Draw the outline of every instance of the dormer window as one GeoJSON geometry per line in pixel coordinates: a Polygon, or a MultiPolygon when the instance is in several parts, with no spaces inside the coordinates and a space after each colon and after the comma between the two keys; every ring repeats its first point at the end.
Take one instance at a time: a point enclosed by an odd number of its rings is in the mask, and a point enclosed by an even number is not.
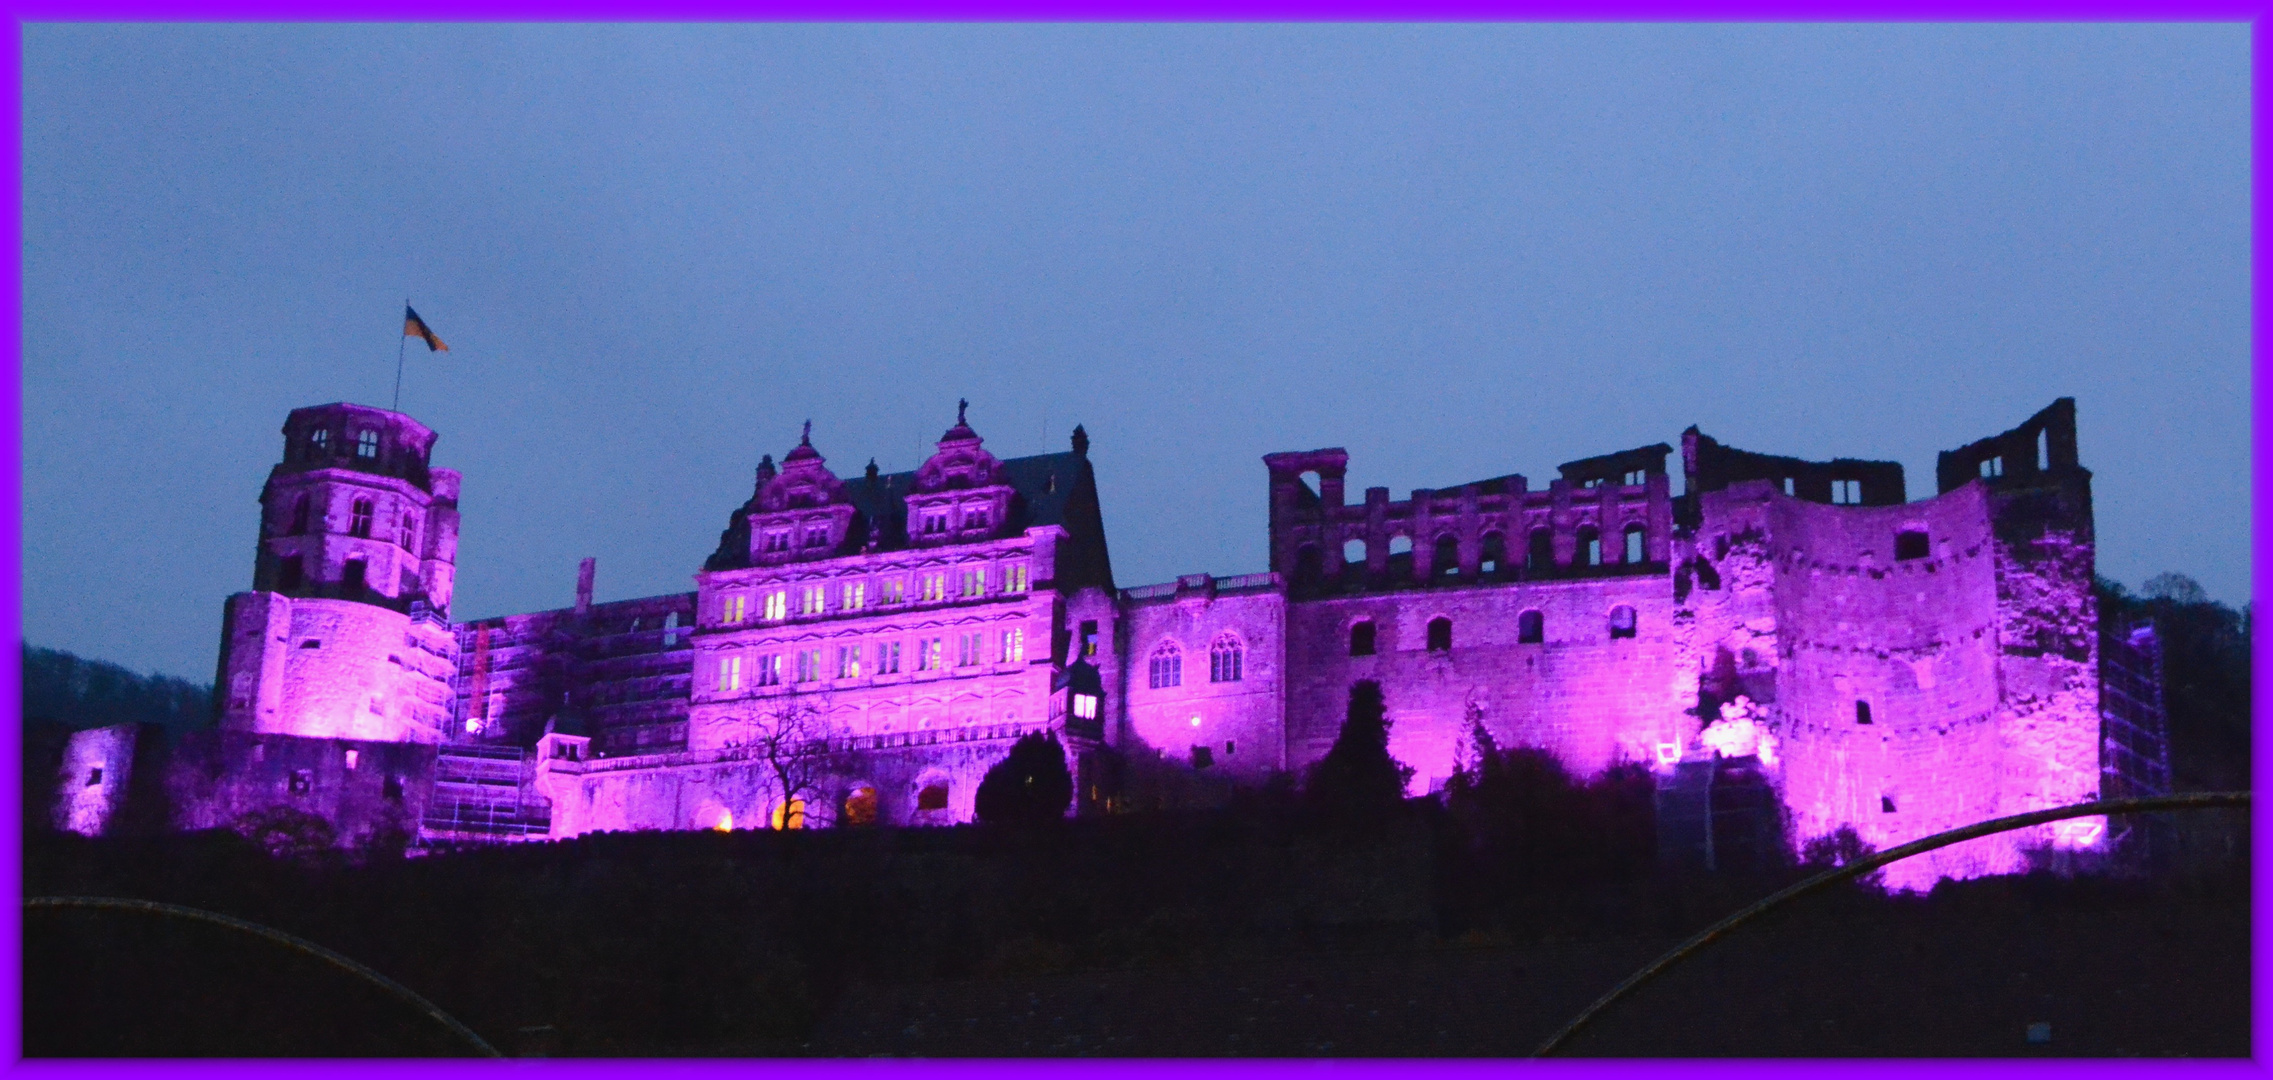
{"type": "Polygon", "coordinates": [[[787,618],[787,591],[776,590],[763,595],[763,618],[768,621],[779,621],[787,618]]]}
{"type": "Polygon", "coordinates": [[[829,531],[825,525],[808,526],[803,545],[808,549],[823,548],[829,545],[829,531]]]}
{"type": "Polygon", "coordinates": [[[963,528],[968,529],[975,529],[989,527],[989,509],[984,506],[973,506],[964,508],[963,521],[963,528]]]}
{"type": "Polygon", "coordinates": [[[1028,568],[1026,563],[1012,563],[1005,566],[1004,589],[1005,593],[1022,593],[1028,590],[1028,568]]]}
{"type": "Polygon", "coordinates": [[[947,530],[947,516],[945,510],[926,512],[922,518],[922,533],[927,536],[944,534],[947,530]]]}
{"type": "Polygon", "coordinates": [[[372,460],[378,458],[379,444],[379,434],[374,430],[364,430],[357,433],[356,455],[358,459],[372,460]]]}
{"type": "Polygon", "coordinates": [[[786,553],[789,549],[790,538],[788,529],[773,529],[766,532],[763,539],[762,551],[766,553],[786,553]]]}

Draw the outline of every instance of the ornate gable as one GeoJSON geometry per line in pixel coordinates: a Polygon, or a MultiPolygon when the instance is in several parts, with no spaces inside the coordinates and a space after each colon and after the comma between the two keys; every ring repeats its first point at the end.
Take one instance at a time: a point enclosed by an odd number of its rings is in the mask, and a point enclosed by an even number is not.
{"type": "Polygon", "coordinates": [[[811,446],[809,420],[800,443],[784,457],[779,474],[761,477],[749,523],[749,554],[752,565],[774,564],[835,556],[845,547],[855,511],[843,482],[827,469],[824,458],[811,446]]]}
{"type": "Polygon", "coordinates": [[[1001,463],[983,448],[983,441],[964,420],[968,401],[959,401],[957,423],[939,440],[937,451],[916,471],[913,490],[905,499],[908,510],[906,533],[911,546],[927,546],[967,542],[994,537],[1006,528],[1014,490],[1001,463]]]}

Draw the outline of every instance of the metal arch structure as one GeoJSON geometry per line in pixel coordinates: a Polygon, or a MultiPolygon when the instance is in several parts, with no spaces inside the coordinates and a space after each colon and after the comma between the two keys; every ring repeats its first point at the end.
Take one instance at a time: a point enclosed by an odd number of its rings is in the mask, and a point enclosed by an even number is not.
{"type": "Polygon", "coordinates": [[[324,961],[376,985],[409,1004],[476,1048],[484,1056],[501,1058],[505,1056],[451,1015],[407,988],[352,958],[280,930],[220,913],[173,904],[126,898],[79,896],[43,896],[25,898],[26,909],[86,909],[139,912],[187,919],[226,927],[255,935],[324,961]]]}
{"type": "Polygon", "coordinates": [[[1992,819],[1927,837],[1809,877],[1769,896],[1703,930],[1618,984],[1541,1044],[1531,1056],[1548,1057],[1597,1016],[1643,984],[1747,922],[1798,897],[1843,880],[1859,877],[1899,860],[1972,839],[2041,824],[2080,817],[2167,811],[2250,807],[2249,791],[2203,793],[2098,801],[1992,819]]]}

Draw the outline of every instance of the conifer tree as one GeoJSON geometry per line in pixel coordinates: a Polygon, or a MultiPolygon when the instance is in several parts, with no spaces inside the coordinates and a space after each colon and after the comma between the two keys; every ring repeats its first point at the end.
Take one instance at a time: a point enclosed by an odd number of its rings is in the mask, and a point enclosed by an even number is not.
{"type": "Polygon", "coordinates": [[[1391,757],[1387,745],[1390,726],[1380,683],[1363,679],[1352,686],[1345,719],[1335,743],[1311,770],[1307,790],[1311,803],[1337,817],[1364,818],[1400,805],[1414,769],[1391,757]]]}

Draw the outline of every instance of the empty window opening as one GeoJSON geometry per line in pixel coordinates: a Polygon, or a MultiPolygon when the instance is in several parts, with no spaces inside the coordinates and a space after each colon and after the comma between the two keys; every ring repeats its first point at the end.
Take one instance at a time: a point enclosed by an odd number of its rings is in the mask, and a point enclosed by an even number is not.
{"type": "Polygon", "coordinates": [[[1498,574],[1506,568],[1507,558],[1505,539],[1500,533],[1494,532],[1485,534],[1482,542],[1479,569],[1483,574],[1498,574]]]}
{"type": "Polygon", "coordinates": [[[1181,652],[1174,642],[1162,642],[1151,654],[1149,665],[1149,688],[1156,689],[1175,687],[1181,684],[1181,652]]]}
{"type": "Polygon", "coordinates": [[[350,530],[350,535],[361,538],[370,538],[372,529],[374,514],[374,504],[371,498],[356,498],[352,504],[350,530]]]}
{"type": "Polygon", "coordinates": [[[1413,542],[1410,536],[1400,534],[1392,537],[1388,545],[1388,554],[1392,557],[1399,555],[1410,555],[1413,549],[1413,542]]]}
{"type": "Polygon", "coordinates": [[[1637,634],[1637,617],[1635,609],[1630,606],[1620,605],[1612,609],[1609,618],[1609,634],[1612,639],[1633,638],[1637,634]]]}
{"type": "Polygon", "coordinates": [[[1520,614],[1518,623],[1519,643],[1543,643],[1543,628],[1544,624],[1543,613],[1537,610],[1527,610],[1520,614]]]}
{"type": "Polygon", "coordinates": [[[1295,558],[1294,573],[1295,582],[1299,584],[1311,584],[1317,582],[1322,576],[1322,560],[1317,545],[1304,545],[1298,551],[1295,558]]]}
{"type": "Polygon", "coordinates": [[[1226,756],[1233,756],[1235,753],[1235,741],[1226,741],[1224,751],[1226,756]]]}
{"type": "Polygon", "coordinates": [[[296,794],[306,794],[312,789],[312,773],[307,770],[296,770],[290,774],[288,782],[289,793],[296,794]]]}
{"type": "Polygon", "coordinates": [[[1235,682],[1243,680],[1243,646],[1237,638],[1227,634],[1217,638],[1210,650],[1210,682],[1235,682]]]}
{"type": "Polygon", "coordinates": [[[2004,473],[2002,455],[1988,457],[1980,462],[1979,469],[1981,478],[2000,478],[2004,473]]]}
{"type": "Polygon", "coordinates": [[[1098,648],[1098,623],[1094,620],[1083,620],[1080,624],[1080,656],[1094,656],[1098,648]]]}
{"type": "Polygon", "coordinates": [[[1434,547],[1433,558],[1436,574],[1440,576],[1456,576],[1460,573],[1458,540],[1450,535],[1439,538],[1434,547]]]}
{"type": "Polygon", "coordinates": [[[1376,651],[1376,628],[1374,623],[1370,620],[1354,623],[1350,629],[1350,637],[1349,652],[1351,656],[1367,656],[1374,655],[1376,651]]]}
{"type": "Polygon", "coordinates": [[[1527,567],[1534,571],[1544,571],[1553,566],[1554,562],[1552,531],[1546,527],[1533,529],[1529,536],[1527,558],[1527,567]]]}
{"type": "Polygon", "coordinates": [[[98,767],[90,770],[86,785],[91,787],[100,785],[103,777],[103,770],[98,767]]]}
{"type": "Polygon", "coordinates": [[[357,437],[356,456],[360,459],[374,459],[378,457],[379,443],[379,434],[374,430],[363,430],[358,433],[357,437]]]}
{"type": "Polygon", "coordinates": [[[1930,554],[1929,536],[1924,530],[1903,530],[1897,534],[1895,545],[1895,559],[1906,560],[1925,558],[1930,554]]]}
{"type": "Polygon", "coordinates": [[[1321,475],[1315,471],[1306,471],[1298,474],[1298,481],[1311,492],[1323,496],[1323,485],[1321,475]]]}
{"type": "Polygon", "coordinates": [[[317,639],[307,639],[302,641],[299,647],[303,649],[317,649],[321,647],[321,642],[317,639]]]}
{"type": "Polygon", "coordinates": [[[276,587],[278,591],[290,591],[300,589],[304,580],[304,564],[302,556],[292,556],[279,561],[276,587]]]}
{"type": "Polygon", "coordinates": [[[1863,700],[1857,700],[1855,710],[1857,724],[1872,724],[1873,720],[1870,706],[1868,702],[1863,700]]]}
{"type": "Polygon", "coordinates": [[[1892,813],[1897,812],[1896,804],[1891,796],[1882,795],[1881,800],[1881,809],[1883,813],[1892,813]]]}
{"type": "Polygon", "coordinates": [[[860,827],[874,825],[878,818],[878,797],[875,788],[866,785],[855,788],[846,795],[839,821],[846,826],[860,827]]]}
{"type": "Polygon", "coordinates": [[[342,581],[344,589],[351,595],[363,592],[366,588],[366,563],[359,559],[353,559],[344,563],[342,581]]]}
{"type": "Polygon", "coordinates": [[[1638,564],[1644,562],[1646,555],[1645,548],[1646,530],[1642,525],[1628,525],[1624,531],[1624,546],[1623,561],[1628,564],[1638,564]]]}
{"type": "Polygon", "coordinates": [[[1196,770],[1210,767],[1213,763],[1212,747],[1202,745],[1191,746],[1191,763],[1196,770]]]}
{"type": "Polygon", "coordinates": [[[1832,502],[1837,505],[1861,505],[1860,480],[1842,479],[1832,481],[1833,495],[1832,502]]]}
{"type": "Polygon", "coordinates": [[[938,811],[947,809],[949,792],[947,784],[943,782],[935,782],[924,786],[919,790],[917,798],[917,810],[922,811],[938,811]]]}
{"type": "Polygon", "coordinates": [[[1426,643],[1428,651],[1449,651],[1452,647],[1452,621],[1447,617],[1439,616],[1428,623],[1426,635],[1426,643]]]}
{"type": "Polygon", "coordinates": [[[1646,470],[1631,470],[1624,473],[1623,483],[1628,486],[1638,486],[1646,484],[1648,474],[1646,470]]]}
{"type": "Polygon", "coordinates": [[[1787,496],[1791,496],[1795,495],[1795,480],[1791,477],[1784,477],[1781,481],[1781,491],[1787,496]]]}
{"type": "Polygon", "coordinates": [[[1343,556],[1345,564],[1354,565],[1365,563],[1367,558],[1367,543],[1361,539],[1353,538],[1346,541],[1343,546],[1343,556]]]}
{"type": "Polygon", "coordinates": [[[1600,534],[1595,528],[1589,526],[1581,529],[1578,537],[1581,557],[1584,565],[1591,566],[1598,566],[1602,564],[1603,556],[1600,534]]]}
{"type": "Polygon", "coordinates": [[[2049,430],[2040,430],[2037,435],[2036,442],[2036,466],[2039,471],[2045,471],[2049,469],[2049,430]]]}
{"type": "Polygon", "coordinates": [[[311,456],[317,458],[328,456],[329,438],[328,429],[319,429],[310,432],[308,445],[311,456]]]}

